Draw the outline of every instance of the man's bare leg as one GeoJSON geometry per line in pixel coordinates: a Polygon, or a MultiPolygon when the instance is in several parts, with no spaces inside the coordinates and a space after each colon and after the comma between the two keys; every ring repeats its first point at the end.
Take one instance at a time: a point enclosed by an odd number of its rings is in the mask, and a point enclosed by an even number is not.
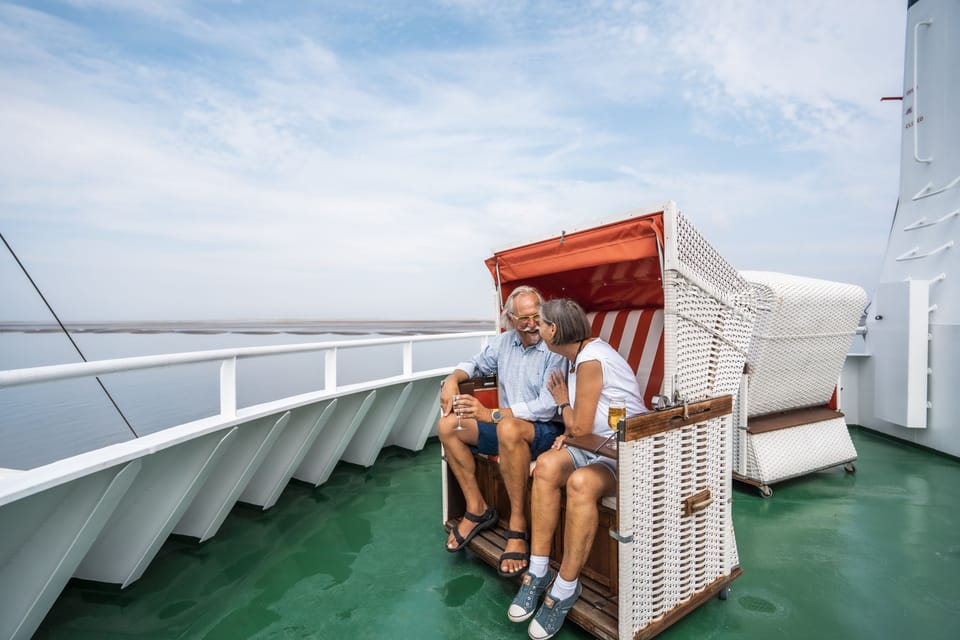
{"type": "MultiPolygon", "coordinates": [[[[527,532],[528,525],[525,510],[527,487],[529,477],[530,453],[530,445],[533,441],[535,432],[533,423],[513,418],[506,418],[497,425],[501,474],[510,503],[509,529],[518,532],[527,532]]],[[[512,573],[525,569],[528,564],[527,560],[505,559],[501,565],[501,572],[512,573]]],[[[508,538],[504,552],[524,553],[528,551],[527,542],[517,538],[508,538]]]]}
{"type": "MultiPolygon", "coordinates": [[[[443,445],[448,466],[458,481],[466,502],[466,511],[478,515],[483,514],[487,507],[476,478],[476,466],[470,445],[476,445],[478,440],[478,428],[475,420],[462,419],[463,431],[453,431],[459,421],[453,413],[441,418],[438,424],[438,435],[443,445]]],[[[457,530],[463,538],[477,525],[464,517],[457,526],[457,530]]],[[[459,546],[451,530],[447,543],[447,549],[455,549],[459,546]]]]}

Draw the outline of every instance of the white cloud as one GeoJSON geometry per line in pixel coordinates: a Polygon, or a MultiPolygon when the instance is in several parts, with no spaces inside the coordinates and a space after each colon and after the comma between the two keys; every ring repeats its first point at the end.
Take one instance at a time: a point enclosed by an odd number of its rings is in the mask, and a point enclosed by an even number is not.
{"type": "Polygon", "coordinates": [[[869,285],[872,272],[823,240],[825,225],[885,231],[895,196],[899,115],[878,100],[897,89],[901,75],[903,2],[864,3],[593,3],[581,5],[445,2],[354,23],[342,12],[372,10],[351,4],[305,15],[241,13],[207,5],[76,0],[72,6],[108,20],[132,21],[153,47],[126,42],[114,30],[10,5],[0,6],[0,81],[7,95],[0,104],[0,226],[39,274],[66,317],[187,319],[205,317],[488,317],[490,277],[481,263],[491,250],[672,198],[738,267],[794,271],[869,285]],[[797,237],[805,242],[803,252],[783,251],[797,237]]]}
{"type": "Polygon", "coordinates": [[[709,87],[700,108],[755,117],[770,111],[805,135],[821,132],[832,133],[851,116],[876,117],[881,113],[880,97],[899,90],[902,68],[905,13],[902,1],[892,0],[838,3],[825,0],[797,3],[722,0],[684,3],[672,22],[677,27],[676,37],[670,40],[672,53],[701,73],[701,81],[709,87]]]}

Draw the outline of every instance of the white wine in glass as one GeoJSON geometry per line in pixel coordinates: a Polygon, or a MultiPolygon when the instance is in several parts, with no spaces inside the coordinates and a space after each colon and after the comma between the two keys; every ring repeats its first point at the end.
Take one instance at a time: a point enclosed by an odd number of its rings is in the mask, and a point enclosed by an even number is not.
{"type": "Polygon", "coordinates": [[[453,399],[453,408],[457,415],[457,426],[452,430],[457,431],[463,430],[465,429],[462,424],[462,420],[457,406],[459,397],[459,395],[455,395],[453,399]]]}

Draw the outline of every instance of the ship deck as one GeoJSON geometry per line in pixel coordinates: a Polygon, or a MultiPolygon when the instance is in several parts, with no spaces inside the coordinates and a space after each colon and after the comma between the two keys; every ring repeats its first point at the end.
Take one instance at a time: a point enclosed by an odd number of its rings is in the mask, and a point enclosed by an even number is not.
{"type": "MultiPolygon", "coordinates": [[[[142,639],[335,638],[526,638],[526,625],[513,625],[504,613],[515,592],[515,582],[503,578],[473,553],[446,554],[440,511],[440,444],[432,439],[419,454],[394,447],[385,449],[371,469],[340,462],[329,480],[318,488],[295,482],[288,486],[275,507],[267,511],[236,505],[216,537],[202,544],[187,538],[170,537],[141,579],[127,589],[72,580],[35,634],[36,638],[142,639]]],[[[728,600],[712,599],[660,635],[661,639],[828,638],[954,638],[960,622],[960,465],[960,461],[851,428],[858,455],[856,475],[838,468],[777,484],[772,499],[761,498],[754,487],[735,485],[733,513],[743,574],[731,586],[728,600]]],[[[556,638],[585,638],[590,636],[569,622],[556,638]]]]}

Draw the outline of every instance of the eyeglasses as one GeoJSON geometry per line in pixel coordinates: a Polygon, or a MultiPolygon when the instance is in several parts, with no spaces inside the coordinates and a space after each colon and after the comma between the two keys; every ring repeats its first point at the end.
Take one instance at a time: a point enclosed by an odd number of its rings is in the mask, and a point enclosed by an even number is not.
{"type": "Polygon", "coordinates": [[[510,316],[515,322],[519,323],[531,321],[535,322],[539,322],[541,317],[539,313],[535,314],[527,315],[523,316],[517,315],[511,313],[510,316]]]}

